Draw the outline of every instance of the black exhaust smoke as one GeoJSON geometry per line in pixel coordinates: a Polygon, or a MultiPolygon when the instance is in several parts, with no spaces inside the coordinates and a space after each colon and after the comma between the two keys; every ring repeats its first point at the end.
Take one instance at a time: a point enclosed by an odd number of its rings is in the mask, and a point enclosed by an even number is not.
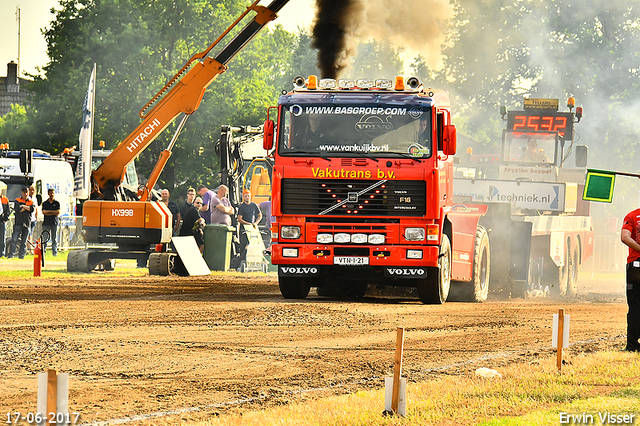
{"type": "Polygon", "coordinates": [[[441,48],[447,42],[443,30],[454,16],[453,4],[448,0],[316,0],[316,16],[312,33],[313,40],[312,46],[318,50],[318,67],[322,72],[321,78],[338,78],[342,72],[356,55],[357,43],[372,39],[390,42],[415,56],[419,53],[424,57],[433,69],[441,69],[441,48]]]}
{"type": "Polygon", "coordinates": [[[312,31],[313,39],[312,46],[318,50],[318,66],[322,73],[321,78],[337,78],[342,70],[347,66],[347,60],[351,57],[352,49],[349,45],[349,29],[357,26],[357,22],[362,6],[360,0],[316,0],[316,20],[312,31]]]}

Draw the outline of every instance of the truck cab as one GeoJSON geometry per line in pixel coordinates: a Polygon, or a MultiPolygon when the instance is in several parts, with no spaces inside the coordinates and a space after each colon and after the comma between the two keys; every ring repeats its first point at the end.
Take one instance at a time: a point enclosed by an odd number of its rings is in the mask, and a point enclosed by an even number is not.
{"type": "Polygon", "coordinates": [[[442,303],[448,299],[452,279],[467,283],[472,282],[474,275],[476,225],[482,209],[465,209],[453,205],[453,157],[456,143],[455,128],[451,123],[451,106],[447,92],[423,87],[417,79],[373,80],[318,80],[315,76],[294,78],[294,89],[279,98],[277,123],[268,120],[265,126],[265,148],[274,148],[272,199],[272,263],[278,265],[280,291],[285,298],[304,298],[314,286],[320,295],[362,297],[370,284],[416,287],[423,303],[442,303]]]}

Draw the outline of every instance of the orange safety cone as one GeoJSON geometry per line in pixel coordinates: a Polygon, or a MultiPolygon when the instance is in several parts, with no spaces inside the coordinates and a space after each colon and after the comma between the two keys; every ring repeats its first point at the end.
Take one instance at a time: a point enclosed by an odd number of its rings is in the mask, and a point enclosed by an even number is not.
{"type": "Polygon", "coordinates": [[[42,251],[41,247],[40,240],[37,240],[35,245],[34,252],[34,277],[40,277],[41,275],[42,263],[42,251]]]}

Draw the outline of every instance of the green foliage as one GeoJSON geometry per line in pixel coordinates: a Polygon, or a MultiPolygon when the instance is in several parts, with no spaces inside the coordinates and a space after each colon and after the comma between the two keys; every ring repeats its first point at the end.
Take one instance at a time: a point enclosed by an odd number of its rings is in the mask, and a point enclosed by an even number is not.
{"type": "Polygon", "coordinates": [[[9,113],[4,116],[0,117],[0,143],[8,143],[11,150],[22,148],[40,148],[36,139],[36,130],[34,126],[35,120],[34,121],[35,112],[32,107],[13,104],[9,113]],[[16,140],[24,141],[24,146],[13,146],[16,140]]]}
{"type": "Polygon", "coordinates": [[[450,28],[448,47],[444,49],[446,82],[453,95],[459,113],[465,116],[464,132],[474,138],[476,134],[499,141],[498,111],[500,104],[512,109],[521,109],[523,96],[560,99],[561,104],[570,96],[575,96],[577,104],[585,107],[585,119],[576,128],[580,142],[589,145],[593,159],[602,167],[620,163],[629,168],[640,159],[634,144],[640,135],[634,122],[640,107],[638,74],[640,70],[640,8],[623,0],[582,2],[577,3],[569,0],[518,1],[508,0],[456,0],[456,18],[450,28]]]}

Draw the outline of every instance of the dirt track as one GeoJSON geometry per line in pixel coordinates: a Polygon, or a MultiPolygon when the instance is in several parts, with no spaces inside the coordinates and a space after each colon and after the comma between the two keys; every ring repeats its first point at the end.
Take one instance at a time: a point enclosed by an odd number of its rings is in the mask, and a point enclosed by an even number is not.
{"type": "Polygon", "coordinates": [[[571,342],[585,342],[572,347],[571,352],[595,350],[622,345],[626,327],[626,307],[621,274],[605,281],[582,280],[579,297],[571,301],[531,300],[491,301],[481,304],[448,303],[442,306],[426,306],[411,298],[366,297],[358,301],[332,300],[316,296],[314,290],[304,302],[281,299],[275,274],[223,274],[200,278],[112,277],[105,274],[77,275],[70,279],[11,279],[0,284],[0,407],[6,421],[6,412],[34,412],[36,403],[36,373],[51,368],[70,373],[69,410],[81,413],[80,422],[87,423],[154,413],[164,414],[151,420],[138,420],[132,424],[173,424],[179,419],[205,419],[216,413],[239,411],[304,398],[383,386],[382,376],[392,371],[397,326],[406,327],[404,374],[412,381],[426,379],[437,374],[464,374],[480,366],[498,368],[505,363],[524,359],[536,363],[536,354],[550,351],[551,317],[562,306],[571,317],[571,342]],[[163,415],[175,409],[177,414],[163,415]]]}

